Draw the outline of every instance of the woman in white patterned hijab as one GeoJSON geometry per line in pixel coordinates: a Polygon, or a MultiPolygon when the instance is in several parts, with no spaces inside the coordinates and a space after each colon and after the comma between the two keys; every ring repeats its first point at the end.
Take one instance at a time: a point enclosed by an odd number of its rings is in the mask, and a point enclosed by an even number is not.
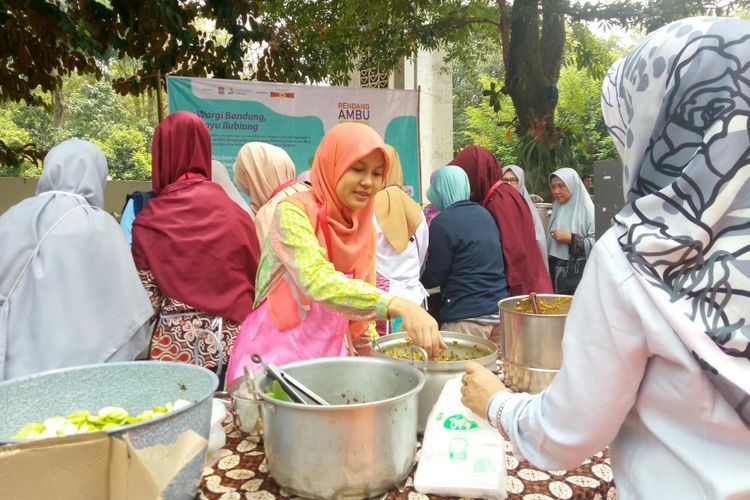
{"type": "Polygon", "coordinates": [[[704,499],[750,498],[750,338],[750,64],[750,21],[722,18],[691,18],[675,22],[649,35],[611,69],[601,91],[605,120],[623,159],[626,206],[615,216],[614,225],[595,243],[566,319],[561,370],[540,395],[510,392],[492,373],[475,363],[467,362],[462,402],[505,430],[517,456],[547,470],[566,470],[608,445],[619,499],[697,498],[704,499]]]}
{"type": "Polygon", "coordinates": [[[687,348],[691,351],[722,394],[750,427],[750,182],[750,24],[746,20],[707,18],[687,19],[669,26],[660,36],[651,37],[612,68],[603,86],[602,105],[606,122],[623,161],[626,206],[614,219],[621,247],[641,281],[687,348]]]}
{"type": "Polygon", "coordinates": [[[108,171],[105,156],[93,143],[77,139],[70,139],[52,148],[46,156],[36,195],[15,205],[0,217],[0,365],[0,381],[58,368],[109,361],[133,360],[148,344],[149,322],[153,309],[136,271],[128,244],[116,221],[104,209],[104,187],[108,171]]]}

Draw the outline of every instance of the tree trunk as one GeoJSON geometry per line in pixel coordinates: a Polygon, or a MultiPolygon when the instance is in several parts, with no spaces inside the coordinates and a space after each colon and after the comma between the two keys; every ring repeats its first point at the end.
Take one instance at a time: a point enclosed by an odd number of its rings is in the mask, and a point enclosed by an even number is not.
{"type": "Polygon", "coordinates": [[[64,106],[64,97],[62,89],[62,86],[60,86],[55,88],[52,92],[51,101],[52,99],[53,127],[57,129],[61,128],[64,124],[65,107],[64,106]]]}
{"type": "Polygon", "coordinates": [[[564,16],[550,11],[561,12],[561,0],[515,0],[512,9],[510,26],[511,30],[508,69],[504,91],[508,92],[514,105],[518,119],[517,132],[520,137],[530,135],[547,143],[553,147],[559,139],[559,134],[554,125],[554,113],[557,102],[557,82],[559,78],[565,39],[564,16]]]}
{"type": "Polygon", "coordinates": [[[142,103],[143,97],[143,95],[144,94],[140,93],[133,96],[134,106],[136,116],[140,119],[143,117],[142,103]]]}
{"type": "Polygon", "coordinates": [[[155,121],[155,102],[153,90],[150,86],[147,89],[147,98],[148,102],[147,109],[147,113],[148,123],[153,124],[155,121]]]}

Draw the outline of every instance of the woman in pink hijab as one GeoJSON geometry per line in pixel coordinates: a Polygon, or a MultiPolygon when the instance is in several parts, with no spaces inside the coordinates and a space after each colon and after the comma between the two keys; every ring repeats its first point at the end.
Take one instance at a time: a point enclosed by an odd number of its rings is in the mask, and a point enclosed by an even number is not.
{"type": "Polygon", "coordinates": [[[295,193],[310,190],[309,185],[296,181],[295,166],[288,154],[280,147],[266,143],[256,142],[251,142],[244,145],[239,152],[234,167],[235,182],[251,199],[251,208],[255,218],[255,223],[258,239],[261,245],[266,239],[277,204],[282,200],[295,193]]]}

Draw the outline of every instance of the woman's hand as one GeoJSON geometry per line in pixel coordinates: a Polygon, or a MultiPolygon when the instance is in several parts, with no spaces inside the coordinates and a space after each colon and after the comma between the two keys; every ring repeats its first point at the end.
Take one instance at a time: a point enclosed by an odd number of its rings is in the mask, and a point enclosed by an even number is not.
{"type": "Polygon", "coordinates": [[[493,396],[498,392],[505,390],[506,386],[503,383],[495,374],[483,366],[473,361],[467,361],[465,364],[465,372],[462,377],[462,403],[474,413],[486,419],[488,407],[493,396]]]}
{"type": "Polygon", "coordinates": [[[400,316],[403,321],[403,327],[407,332],[413,343],[425,349],[428,354],[430,359],[436,359],[441,351],[448,348],[439,332],[437,323],[426,310],[414,303],[406,299],[399,297],[394,297],[389,305],[388,312],[390,317],[400,316]]]}
{"type": "Polygon", "coordinates": [[[570,232],[557,229],[553,229],[549,231],[551,236],[554,240],[567,244],[570,244],[572,240],[572,233],[570,232]]]}

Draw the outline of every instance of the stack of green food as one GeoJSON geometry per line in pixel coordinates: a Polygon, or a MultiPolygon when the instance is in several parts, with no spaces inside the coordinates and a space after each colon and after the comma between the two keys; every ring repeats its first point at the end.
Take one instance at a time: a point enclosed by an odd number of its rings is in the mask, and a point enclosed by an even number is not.
{"type": "Polygon", "coordinates": [[[169,402],[164,406],[154,406],[152,410],[147,410],[136,416],[131,416],[124,408],[111,406],[102,408],[93,414],[87,410],[72,414],[66,417],[56,416],[46,419],[42,422],[32,422],[25,425],[14,437],[18,439],[36,439],[113,429],[126,425],[132,424],[157,417],[191,404],[191,402],[183,399],[179,399],[173,402],[169,402]]]}

